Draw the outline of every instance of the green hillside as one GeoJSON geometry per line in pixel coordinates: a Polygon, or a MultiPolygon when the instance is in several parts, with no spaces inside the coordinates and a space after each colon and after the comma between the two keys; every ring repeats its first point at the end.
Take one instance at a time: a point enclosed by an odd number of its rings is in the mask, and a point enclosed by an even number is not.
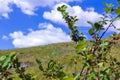
{"type": "MultiPolygon", "coordinates": [[[[18,57],[20,61],[28,65],[28,67],[26,73],[29,72],[33,74],[37,74],[38,78],[38,80],[44,80],[43,76],[41,76],[41,72],[39,71],[38,66],[35,60],[38,59],[40,59],[43,63],[45,66],[47,62],[52,59],[60,63],[62,63],[66,66],[64,68],[68,74],[72,74],[70,73],[73,72],[73,60],[72,60],[75,56],[76,55],[75,52],[74,47],[75,43],[71,42],[66,42],[68,43],[60,43],[47,45],[43,46],[33,47],[27,48],[23,48],[12,50],[0,50],[0,55],[3,55],[8,54],[12,52],[16,52],[18,57]]],[[[119,43],[114,46],[113,47],[111,53],[111,55],[115,56],[120,62],[120,41],[117,42],[119,43]]],[[[81,62],[81,58],[79,63],[78,61],[77,68],[78,66],[77,70],[79,71],[81,62]]]]}

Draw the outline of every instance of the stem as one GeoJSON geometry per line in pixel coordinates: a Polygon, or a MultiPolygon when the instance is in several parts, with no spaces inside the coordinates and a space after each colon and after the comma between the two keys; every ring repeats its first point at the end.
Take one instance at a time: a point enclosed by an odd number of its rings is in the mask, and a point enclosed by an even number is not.
{"type": "Polygon", "coordinates": [[[76,67],[77,63],[76,58],[74,58],[74,74],[76,74],[77,70],[76,72],[76,67]]]}
{"type": "Polygon", "coordinates": [[[88,73],[90,69],[88,68],[86,71],[84,78],[81,80],[86,80],[87,78],[88,73]]]}
{"type": "Polygon", "coordinates": [[[107,28],[102,34],[100,38],[100,41],[102,37],[103,37],[110,27],[112,25],[113,21],[112,21],[107,28]]]}
{"type": "Polygon", "coordinates": [[[80,77],[82,75],[85,65],[85,63],[82,67],[82,68],[80,72],[80,77]]]}
{"type": "Polygon", "coordinates": [[[111,26],[115,20],[117,18],[120,16],[119,14],[117,17],[115,17],[114,21],[113,19],[107,28],[102,34],[99,40],[101,40],[101,39],[105,34],[111,26]]]}

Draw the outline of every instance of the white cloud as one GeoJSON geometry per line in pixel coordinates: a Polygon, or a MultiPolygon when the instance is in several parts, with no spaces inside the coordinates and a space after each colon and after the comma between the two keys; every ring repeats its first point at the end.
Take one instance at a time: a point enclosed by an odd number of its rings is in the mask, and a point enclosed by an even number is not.
{"type": "Polygon", "coordinates": [[[27,35],[24,35],[23,32],[19,31],[14,32],[9,34],[9,35],[13,40],[13,45],[18,48],[27,47],[42,45],[50,44],[51,43],[66,42],[71,41],[70,36],[65,33],[61,28],[57,28],[55,27],[51,24],[45,23],[41,23],[40,25],[39,23],[39,27],[40,29],[38,30],[29,32],[27,35]]]}
{"type": "Polygon", "coordinates": [[[14,4],[16,4],[18,8],[19,7],[22,11],[24,13],[30,15],[35,15],[35,12],[34,12],[37,8],[41,7],[52,6],[58,3],[63,2],[67,2],[65,3],[76,1],[82,1],[80,0],[19,0],[21,1],[17,0],[14,0],[14,4]]]}
{"type": "Polygon", "coordinates": [[[85,9],[88,11],[94,11],[95,10],[94,7],[89,7],[85,9]]]}
{"type": "Polygon", "coordinates": [[[114,23],[116,28],[120,28],[120,20],[118,20],[113,23],[113,25],[114,23]]]}
{"type": "Polygon", "coordinates": [[[79,1],[79,2],[82,0],[0,0],[0,16],[7,18],[9,18],[8,13],[12,12],[13,10],[11,6],[14,4],[15,5],[19,8],[20,8],[23,13],[29,15],[36,15],[35,11],[39,8],[42,7],[48,7],[46,6],[51,7],[56,4],[62,2],[66,2],[67,3],[75,1],[79,1]]]}
{"type": "Polygon", "coordinates": [[[65,23],[64,20],[63,20],[61,15],[60,12],[57,11],[57,7],[63,5],[67,5],[68,6],[67,11],[68,11],[70,15],[75,16],[77,16],[79,20],[77,23],[78,26],[89,26],[89,23],[88,25],[87,21],[91,21],[94,22],[100,20],[100,18],[102,15],[96,12],[95,12],[93,7],[87,8],[87,10],[83,10],[80,6],[71,6],[65,3],[59,3],[61,4],[56,4],[58,5],[54,6],[53,11],[52,9],[49,13],[48,11],[44,12],[43,16],[44,18],[52,21],[58,23],[64,24],[65,23]]]}
{"type": "Polygon", "coordinates": [[[51,12],[45,11],[47,12],[44,12],[43,16],[44,18],[52,21],[58,23],[65,24],[65,22],[62,18],[62,16],[60,12],[59,13],[57,9],[59,6],[66,5],[70,7],[70,6],[65,3],[60,3],[62,4],[58,4],[53,7],[53,11],[52,9],[51,12]]]}
{"type": "Polygon", "coordinates": [[[13,2],[12,0],[0,0],[0,16],[7,18],[9,18],[8,13],[12,12],[13,11],[11,7],[11,6],[13,2]]]}
{"type": "Polygon", "coordinates": [[[40,6],[38,4],[41,2],[38,0],[14,0],[14,4],[19,8],[20,8],[22,12],[28,15],[35,15],[34,10],[35,12],[36,7],[40,6]]]}
{"type": "Polygon", "coordinates": [[[118,20],[113,23],[114,27],[110,28],[110,31],[114,31],[115,32],[120,33],[120,31],[116,29],[120,29],[120,20],[118,20]]]}
{"type": "Polygon", "coordinates": [[[8,36],[4,35],[2,37],[3,40],[8,40],[8,36]]]}

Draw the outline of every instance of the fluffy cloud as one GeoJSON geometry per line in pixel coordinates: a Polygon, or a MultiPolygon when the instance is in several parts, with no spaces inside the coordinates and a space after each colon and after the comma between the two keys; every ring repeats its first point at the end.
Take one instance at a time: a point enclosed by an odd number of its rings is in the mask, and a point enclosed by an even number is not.
{"type": "Polygon", "coordinates": [[[53,7],[53,11],[52,9],[51,12],[45,11],[47,12],[44,12],[43,16],[44,18],[52,21],[58,23],[65,24],[64,19],[63,21],[62,16],[60,12],[59,13],[57,9],[59,6],[66,5],[70,7],[70,6],[65,3],[60,3],[62,4],[58,4],[53,7]]]}
{"type": "Polygon", "coordinates": [[[118,33],[120,33],[120,31],[116,29],[120,29],[120,20],[118,20],[113,23],[114,27],[112,27],[111,26],[110,31],[114,31],[118,33]]]}
{"type": "Polygon", "coordinates": [[[8,40],[9,39],[8,36],[4,35],[2,37],[3,40],[8,40]]]}
{"type": "Polygon", "coordinates": [[[29,15],[35,15],[35,10],[36,12],[37,8],[41,7],[45,7],[49,6],[49,7],[61,2],[67,2],[65,3],[76,1],[82,1],[80,0],[0,0],[0,16],[2,16],[6,18],[9,18],[8,13],[12,12],[13,11],[11,7],[13,4],[17,6],[19,8],[20,8],[23,13],[29,15]]]}
{"type": "Polygon", "coordinates": [[[29,47],[33,46],[44,45],[52,43],[65,42],[71,41],[70,37],[68,37],[70,36],[66,34],[61,28],[57,28],[55,27],[51,24],[45,23],[41,23],[43,24],[39,24],[39,30],[35,30],[37,31],[32,30],[26,35],[24,35],[24,33],[20,31],[17,31],[9,34],[9,35],[13,40],[13,44],[16,48],[29,47]]]}
{"type": "Polygon", "coordinates": [[[46,19],[50,20],[54,22],[63,24],[64,22],[64,20],[63,20],[61,15],[60,12],[57,11],[57,7],[62,5],[66,5],[68,7],[67,10],[68,11],[70,15],[75,16],[77,16],[79,20],[77,23],[78,26],[89,26],[87,22],[87,21],[91,21],[94,22],[100,20],[100,17],[102,17],[102,15],[96,12],[95,12],[93,7],[88,8],[85,10],[84,10],[79,6],[72,6],[68,5],[65,3],[59,3],[61,4],[56,4],[58,5],[54,6],[53,11],[52,9],[49,13],[48,11],[44,12],[43,17],[46,19]]]}
{"type": "Polygon", "coordinates": [[[11,7],[11,6],[13,2],[12,0],[0,0],[0,16],[7,18],[9,18],[8,13],[12,12],[13,11],[11,7]]]}
{"type": "Polygon", "coordinates": [[[24,0],[18,1],[20,0],[14,0],[14,4],[16,4],[18,8],[19,7],[22,11],[24,13],[30,15],[34,15],[35,14],[34,11],[39,7],[53,6],[54,5],[61,2],[67,2],[65,3],[76,1],[82,1],[80,0],[24,0]]]}

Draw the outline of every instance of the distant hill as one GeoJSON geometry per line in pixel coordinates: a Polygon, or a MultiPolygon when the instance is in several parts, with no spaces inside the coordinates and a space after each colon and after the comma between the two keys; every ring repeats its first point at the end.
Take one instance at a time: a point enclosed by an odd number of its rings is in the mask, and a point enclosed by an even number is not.
{"type": "MultiPolygon", "coordinates": [[[[67,73],[71,73],[72,69],[73,70],[72,66],[73,68],[73,63],[72,59],[74,58],[76,54],[75,55],[75,51],[74,49],[75,43],[71,42],[67,42],[65,43],[49,44],[49,45],[34,47],[27,48],[23,48],[12,50],[0,50],[0,55],[3,55],[8,54],[12,52],[16,52],[18,57],[19,57],[20,61],[28,65],[27,73],[28,72],[30,72],[34,74],[38,73],[36,74],[39,76],[41,75],[41,73],[38,68],[38,66],[35,60],[35,59],[39,59],[43,62],[44,66],[50,59],[52,59],[58,62],[65,64],[65,70],[69,72],[67,73]]],[[[111,55],[115,56],[120,62],[120,41],[117,42],[119,43],[114,46],[113,47],[111,53],[111,55]]],[[[81,67],[81,58],[80,61],[78,65],[79,65],[78,70],[78,72],[80,68],[79,67],[81,67]]],[[[42,80],[44,80],[44,78],[43,77],[38,77],[42,80]]]]}

